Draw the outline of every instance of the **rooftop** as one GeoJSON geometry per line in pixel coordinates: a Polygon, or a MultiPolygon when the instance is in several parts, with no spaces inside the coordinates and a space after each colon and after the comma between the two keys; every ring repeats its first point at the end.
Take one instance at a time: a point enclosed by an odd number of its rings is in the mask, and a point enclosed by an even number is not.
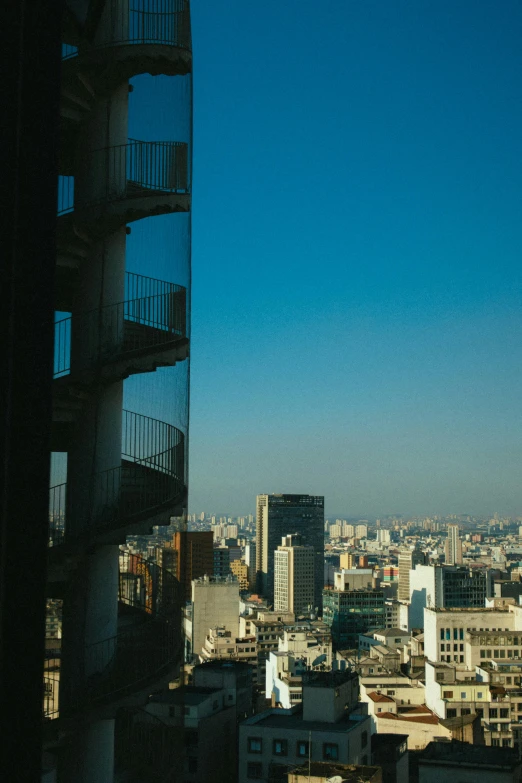
{"type": "Polygon", "coordinates": [[[345,783],[358,783],[362,780],[369,781],[380,771],[380,767],[367,766],[361,765],[344,765],[316,762],[310,764],[306,763],[302,767],[293,769],[291,774],[303,776],[307,780],[309,776],[328,779],[339,777],[345,783]]]}
{"type": "Polygon", "coordinates": [[[491,613],[497,613],[510,614],[509,609],[494,607],[496,608],[486,607],[458,607],[442,608],[426,607],[425,611],[439,613],[474,613],[478,614],[491,613]]]}
{"type": "MultiPolygon", "coordinates": [[[[259,728],[266,728],[286,730],[294,730],[302,732],[321,731],[345,733],[350,731],[360,724],[361,720],[360,715],[356,718],[347,714],[335,723],[332,722],[313,720],[304,721],[303,716],[302,704],[290,709],[273,708],[253,716],[244,721],[242,725],[254,725],[259,728]]],[[[369,719],[366,715],[363,719],[369,719]]]]}
{"type": "Polygon", "coordinates": [[[366,695],[374,702],[379,702],[379,703],[383,702],[394,703],[393,699],[389,697],[375,692],[372,692],[366,695]]]}
{"type": "Polygon", "coordinates": [[[419,754],[419,764],[428,763],[441,764],[470,765],[484,767],[497,767],[511,769],[515,768],[521,764],[516,749],[496,747],[481,745],[473,745],[454,740],[450,742],[432,742],[419,754]]]}
{"type": "Polygon", "coordinates": [[[396,636],[410,636],[409,632],[399,628],[389,628],[381,630],[375,631],[372,633],[387,637],[396,636]]]}
{"type": "Polygon", "coordinates": [[[378,720],[383,719],[396,721],[406,723],[419,723],[435,725],[439,725],[439,718],[433,714],[429,715],[424,714],[422,715],[407,715],[387,712],[385,713],[380,713],[376,716],[378,720]]]}

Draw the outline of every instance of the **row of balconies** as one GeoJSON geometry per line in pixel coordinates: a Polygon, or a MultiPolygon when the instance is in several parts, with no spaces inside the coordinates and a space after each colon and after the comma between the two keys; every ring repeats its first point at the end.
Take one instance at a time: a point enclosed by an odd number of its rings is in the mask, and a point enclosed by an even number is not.
{"type": "MultiPolygon", "coordinates": [[[[58,203],[55,310],[63,315],[55,324],[53,424],[53,451],[71,452],[75,445],[75,432],[89,399],[104,385],[181,361],[188,357],[187,292],[182,286],[126,273],[124,301],[81,312],[81,265],[88,263],[93,243],[143,217],[190,210],[190,159],[188,143],[172,141],[144,142],[132,139],[123,144],[88,151],[83,136],[81,155],[79,142],[86,119],[113,91],[138,74],[185,76],[192,71],[189,0],[107,0],[87,3],[85,23],[79,24],[67,7],[64,11],[58,203]]],[[[64,657],[63,670],[60,649],[49,650],[44,673],[44,714],[47,728],[63,731],[52,718],[76,718],[88,708],[92,716],[113,717],[120,706],[138,703],[152,687],[162,687],[171,677],[173,664],[181,659],[182,649],[179,582],[167,571],[139,556],[120,555],[118,633],[64,657]]],[[[130,411],[122,411],[121,463],[87,477],[71,474],[70,480],[49,489],[49,591],[59,597],[79,556],[95,545],[118,544],[130,533],[149,533],[154,524],[165,524],[186,505],[185,435],[174,426],[130,411]]],[[[167,739],[148,715],[137,725],[132,711],[129,733],[167,739]]]]}

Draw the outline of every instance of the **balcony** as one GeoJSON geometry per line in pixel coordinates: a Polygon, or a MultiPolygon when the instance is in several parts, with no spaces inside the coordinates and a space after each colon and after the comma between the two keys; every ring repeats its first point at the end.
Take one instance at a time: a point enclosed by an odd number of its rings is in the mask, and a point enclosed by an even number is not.
{"type": "Polygon", "coordinates": [[[152,216],[177,212],[188,212],[190,208],[188,146],[185,142],[147,142],[131,139],[127,143],[87,152],[80,164],[59,177],[57,210],[58,214],[57,233],[58,264],[77,268],[89,253],[89,244],[133,221],[152,216]]]}
{"type": "Polygon", "coordinates": [[[184,435],[180,430],[163,422],[128,411],[123,411],[122,460],[120,465],[112,469],[94,474],[81,487],[71,488],[65,483],[50,488],[49,511],[50,581],[54,580],[52,566],[58,564],[63,555],[92,544],[116,544],[121,542],[123,536],[135,533],[150,533],[153,525],[168,524],[170,515],[179,515],[186,496],[184,435]]]}
{"type": "Polygon", "coordinates": [[[188,0],[107,0],[93,35],[86,30],[77,32],[75,40],[62,45],[62,115],[67,119],[81,119],[81,101],[88,101],[94,95],[105,95],[120,84],[141,73],[160,74],[172,76],[189,74],[192,67],[190,24],[190,8],[188,0]]]}
{"type": "MultiPolygon", "coordinates": [[[[186,318],[187,312],[186,291],[184,287],[127,272],[125,281],[126,297],[125,301],[73,316],[68,316],[55,322],[54,357],[53,378],[57,380],[69,376],[84,388],[95,382],[120,380],[136,373],[154,371],[160,366],[172,366],[188,357],[188,341],[186,333],[186,318]]],[[[55,410],[61,406],[69,407],[70,383],[64,380],[55,385],[55,410]]]]}
{"type": "Polygon", "coordinates": [[[154,562],[137,555],[121,553],[119,571],[119,621],[117,635],[86,646],[84,657],[73,661],[61,678],[60,660],[46,659],[44,666],[44,718],[51,720],[72,714],[89,706],[102,706],[110,702],[109,712],[113,712],[131,696],[144,689],[149,690],[152,685],[164,685],[171,677],[173,668],[179,663],[183,648],[181,632],[181,596],[179,583],[171,573],[154,562]]]}

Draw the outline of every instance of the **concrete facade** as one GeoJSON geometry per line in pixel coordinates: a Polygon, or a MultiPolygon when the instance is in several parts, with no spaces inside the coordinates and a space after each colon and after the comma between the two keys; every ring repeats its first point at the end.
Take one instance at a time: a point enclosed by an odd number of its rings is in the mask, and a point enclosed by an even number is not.
{"type": "Polygon", "coordinates": [[[239,583],[233,578],[203,577],[192,582],[192,655],[199,655],[204,645],[209,628],[224,626],[234,638],[239,636],[239,583]]]}

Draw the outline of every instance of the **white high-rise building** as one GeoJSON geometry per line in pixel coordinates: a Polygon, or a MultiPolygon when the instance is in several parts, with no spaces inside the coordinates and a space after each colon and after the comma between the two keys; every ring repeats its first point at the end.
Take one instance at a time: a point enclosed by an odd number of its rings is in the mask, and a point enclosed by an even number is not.
{"type": "Polygon", "coordinates": [[[298,535],[283,536],[282,543],[275,552],[274,589],[274,611],[292,612],[297,615],[306,613],[314,608],[314,565],[315,559],[314,548],[310,546],[304,546],[302,537],[298,535]]]}
{"type": "Polygon", "coordinates": [[[366,524],[358,524],[355,528],[355,537],[360,539],[365,538],[367,538],[367,535],[368,529],[366,524]]]}
{"type": "Polygon", "coordinates": [[[353,538],[355,535],[355,527],[351,524],[344,522],[342,526],[342,536],[344,537],[353,538]]]}
{"type": "Polygon", "coordinates": [[[456,524],[449,524],[447,527],[447,538],[445,544],[445,563],[448,565],[453,565],[462,563],[462,545],[459,533],[459,526],[456,524]]]}
{"type": "Polygon", "coordinates": [[[381,543],[386,545],[390,544],[390,531],[386,529],[380,528],[376,532],[376,540],[381,543]]]}

